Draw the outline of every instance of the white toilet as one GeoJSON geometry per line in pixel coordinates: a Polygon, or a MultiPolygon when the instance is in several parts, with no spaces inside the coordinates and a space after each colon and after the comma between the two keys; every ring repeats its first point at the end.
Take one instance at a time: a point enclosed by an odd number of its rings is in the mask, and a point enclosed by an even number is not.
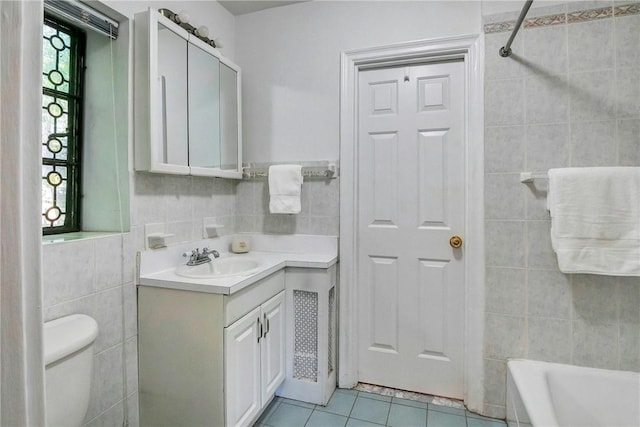
{"type": "Polygon", "coordinates": [[[45,394],[47,415],[46,419],[48,427],[72,427],[81,426],[88,407],[93,364],[93,344],[98,333],[98,326],[95,320],[87,315],[75,314],[44,323],[44,333],[45,385],[45,394]]]}

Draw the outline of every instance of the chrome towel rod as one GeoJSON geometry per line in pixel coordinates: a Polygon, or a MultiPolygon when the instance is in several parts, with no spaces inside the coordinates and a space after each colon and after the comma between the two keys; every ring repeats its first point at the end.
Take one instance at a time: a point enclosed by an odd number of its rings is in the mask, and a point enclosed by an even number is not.
{"type": "Polygon", "coordinates": [[[524,20],[534,0],[527,0],[524,5],[520,14],[510,37],[508,40],[506,45],[500,48],[499,52],[500,56],[505,57],[509,57],[512,52],[511,47],[512,43],[524,20]]]}
{"type": "MultiPolygon", "coordinates": [[[[327,178],[329,179],[336,178],[338,174],[338,169],[335,163],[329,162],[322,165],[302,165],[302,176],[309,178],[327,178]]],[[[261,166],[254,166],[250,165],[243,168],[243,177],[248,179],[252,178],[267,177],[269,168],[267,165],[261,166]]]]}
{"type": "Polygon", "coordinates": [[[542,179],[547,180],[549,175],[545,172],[521,172],[520,175],[520,182],[523,183],[530,183],[534,182],[534,180],[538,179],[542,179]]]}

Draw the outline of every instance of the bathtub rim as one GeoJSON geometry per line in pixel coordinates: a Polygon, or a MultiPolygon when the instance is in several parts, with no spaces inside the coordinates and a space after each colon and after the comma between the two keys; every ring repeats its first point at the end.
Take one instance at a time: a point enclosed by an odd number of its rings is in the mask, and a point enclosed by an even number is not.
{"type": "Polygon", "coordinates": [[[507,373],[513,381],[520,396],[521,401],[533,426],[557,426],[558,422],[555,416],[555,411],[551,401],[547,383],[542,366],[555,365],[572,366],[519,358],[512,358],[507,360],[507,373]],[[536,368],[532,373],[530,370],[532,365],[536,368]]]}
{"type": "MultiPolygon", "coordinates": [[[[633,371],[608,369],[541,361],[519,358],[508,358],[507,363],[507,384],[509,376],[515,385],[520,396],[520,400],[526,411],[532,426],[559,426],[555,413],[555,409],[550,397],[546,373],[551,369],[576,370],[580,371],[587,370],[608,375],[623,376],[627,375],[640,376],[640,372],[633,371]]],[[[506,396],[508,405],[510,397],[507,392],[506,396]]],[[[507,418],[510,411],[507,410],[507,418]]]]}

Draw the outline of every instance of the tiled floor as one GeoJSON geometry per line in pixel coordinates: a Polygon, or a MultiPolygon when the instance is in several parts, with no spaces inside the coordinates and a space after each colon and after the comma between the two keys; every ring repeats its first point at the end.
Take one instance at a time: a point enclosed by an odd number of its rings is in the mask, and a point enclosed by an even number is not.
{"type": "Polygon", "coordinates": [[[370,427],[383,426],[406,427],[506,427],[505,421],[482,417],[462,409],[427,403],[353,390],[337,389],[325,407],[282,398],[275,398],[255,425],[261,427],[370,427]]]}

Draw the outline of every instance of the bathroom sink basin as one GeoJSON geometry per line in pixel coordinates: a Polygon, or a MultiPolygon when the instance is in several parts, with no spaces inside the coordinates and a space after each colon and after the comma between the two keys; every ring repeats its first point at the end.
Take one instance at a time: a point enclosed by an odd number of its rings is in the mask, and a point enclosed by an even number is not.
{"type": "Polygon", "coordinates": [[[182,265],[176,268],[175,274],[183,277],[200,279],[221,278],[249,275],[254,273],[261,267],[262,263],[254,258],[242,256],[231,256],[218,258],[206,263],[195,266],[182,265]]]}

